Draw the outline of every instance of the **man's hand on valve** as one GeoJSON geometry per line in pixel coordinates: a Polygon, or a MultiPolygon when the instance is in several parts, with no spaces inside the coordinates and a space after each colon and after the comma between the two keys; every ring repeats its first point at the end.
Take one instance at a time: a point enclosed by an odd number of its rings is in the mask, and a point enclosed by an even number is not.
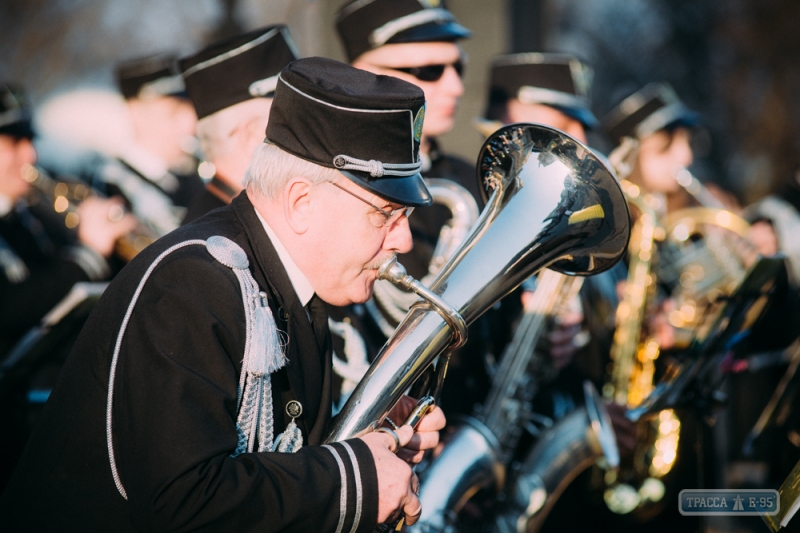
{"type": "MultiPolygon", "coordinates": [[[[378,518],[380,523],[394,522],[404,515],[406,524],[410,525],[417,521],[421,513],[421,505],[417,496],[419,489],[419,481],[411,466],[421,460],[425,450],[434,448],[439,443],[439,431],[444,428],[446,420],[443,411],[435,406],[420,421],[415,431],[410,425],[391,428],[391,421],[388,426],[361,437],[371,450],[375,463],[380,488],[378,518]]],[[[415,407],[418,401],[405,395],[390,412],[388,416],[388,420],[405,420],[415,407]]]]}

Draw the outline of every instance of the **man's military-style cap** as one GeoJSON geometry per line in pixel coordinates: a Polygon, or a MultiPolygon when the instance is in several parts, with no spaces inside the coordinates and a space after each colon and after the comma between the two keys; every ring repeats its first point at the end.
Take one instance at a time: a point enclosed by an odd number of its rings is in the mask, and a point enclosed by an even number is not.
{"type": "Polygon", "coordinates": [[[328,168],[335,168],[356,184],[387,200],[410,206],[428,205],[433,201],[420,174],[419,147],[425,110],[424,92],[416,86],[393,77],[373,74],[327,58],[314,57],[291,62],[280,74],[266,132],[267,141],[300,158],[328,168]]]}
{"type": "Polygon", "coordinates": [[[590,95],[592,72],[589,67],[571,55],[547,53],[521,53],[496,57],[491,63],[490,84],[490,105],[505,104],[510,98],[516,98],[526,104],[542,104],[555,108],[578,121],[589,129],[599,126],[599,122],[590,109],[590,95]]]}
{"type": "Polygon", "coordinates": [[[336,16],[336,26],[350,62],[369,50],[388,44],[401,43],[442,41],[453,41],[471,36],[471,31],[459,24],[452,13],[446,9],[443,0],[355,0],[343,6],[336,16]]]}
{"type": "Polygon", "coordinates": [[[31,113],[24,94],[20,88],[11,84],[0,83],[0,135],[7,135],[19,138],[26,138],[31,139],[35,136],[31,122],[31,113]]]}
{"type": "Polygon", "coordinates": [[[226,108],[253,98],[270,97],[274,94],[279,72],[290,62],[298,58],[299,54],[286,26],[275,25],[253,31],[212,44],[191,56],[181,59],[179,65],[186,84],[186,89],[200,119],[226,108]]]}
{"type": "Polygon", "coordinates": [[[176,63],[177,56],[170,54],[161,54],[127,61],[117,65],[115,71],[118,86],[124,98],[128,99],[135,98],[149,98],[163,96],[186,97],[185,87],[176,63]]]}
{"type": "Polygon", "coordinates": [[[611,139],[618,144],[624,137],[645,138],[662,129],[670,127],[682,126],[693,127],[699,122],[699,116],[686,107],[669,84],[665,83],[651,83],[625,99],[612,110],[603,120],[603,125],[611,139]]]}

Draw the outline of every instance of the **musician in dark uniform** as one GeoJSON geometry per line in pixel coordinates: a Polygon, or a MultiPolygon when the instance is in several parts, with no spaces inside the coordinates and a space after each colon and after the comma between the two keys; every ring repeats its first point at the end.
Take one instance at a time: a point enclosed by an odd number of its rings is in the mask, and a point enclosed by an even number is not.
{"type": "MultiPolygon", "coordinates": [[[[462,80],[465,56],[458,41],[471,36],[471,32],[459,23],[443,2],[431,2],[415,0],[375,0],[370,2],[354,1],[345,3],[336,15],[336,28],[348,59],[353,66],[378,74],[398,77],[421,88],[426,94],[425,120],[420,151],[423,177],[444,179],[459,185],[464,201],[482,206],[474,164],[444,153],[435,139],[449,132],[453,127],[459,100],[465,90],[462,80]]],[[[372,356],[383,344],[407,310],[407,303],[379,281],[376,285],[376,297],[364,306],[357,305],[345,310],[331,310],[331,318],[353,325],[363,336],[367,352],[372,356]]],[[[451,384],[443,389],[442,405],[449,412],[471,411],[472,404],[480,397],[486,383],[464,381],[483,374],[470,367],[484,368],[485,321],[480,319],[470,329],[468,345],[452,355],[448,373],[451,384]]],[[[455,214],[435,197],[433,206],[416,210],[410,222],[414,243],[411,253],[399,255],[399,260],[416,279],[422,279],[428,274],[442,228],[455,214]]],[[[335,336],[334,343],[337,355],[348,351],[347,342],[342,348],[335,336]]]]}
{"type": "Polygon", "coordinates": [[[229,204],[242,189],[242,180],[253,151],[263,140],[263,132],[267,124],[278,75],[289,62],[299,58],[299,54],[286,26],[278,25],[256,30],[212,44],[191,56],[181,59],[179,63],[186,85],[187,91],[198,115],[197,133],[205,159],[215,167],[215,175],[202,191],[193,199],[182,224],[186,224],[214,209],[229,204]]]}
{"type": "MultiPolygon", "coordinates": [[[[483,119],[476,121],[477,128],[487,136],[504,125],[519,122],[539,123],[561,130],[582,142],[587,143],[587,131],[597,128],[599,122],[590,109],[591,85],[591,68],[572,55],[553,53],[520,53],[500,56],[493,59],[490,69],[488,98],[483,119]]],[[[557,371],[568,366],[579,348],[585,344],[586,334],[580,327],[584,317],[579,304],[564,306],[559,315],[559,326],[549,333],[545,348],[557,371]]],[[[523,286],[517,301],[512,296],[503,300],[502,311],[489,316],[492,321],[492,351],[499,356],[510,337],[509,325],[519,317],[520,305],[530,300],[535,283],[531,281],[523,286]]],[[[552,412],[559,411],[561,417],[573,408],[574,402],[570,396],[559,396],[558,405],[548,409],[552,412]]],[[[574,390],[583,395],[579,379],[574,390]]]]}
{"type": "Polygon", "coordinates": [[[197,118],[185,91],[184,85],[176,64],[176,56],[169,54],[160,54],[121,63],[116,67],[115,74],[120,92],[124,99],[130,120],[131,138],[114,158],[100,167],[93,177],[93,186],[107,196],[121,195],[133,213],[159,237],[178,227],[190,201],[204,186],[196,171],[196,161],[191,154],[197,118]]]}
{"type": "MultiPolygon", "coordinates": [[[[28,200],[32,193],[29,179],[38,172],[33,166],[36,162],[30,111],[20,90],[3,83],[0,87],[0,357],[4,358],[13,345],[67,294],[75,283],[106,279],[110,271],[105,259],[113,253],[115,240],[133,229],[135,222],[129,215],[115,222],[109,219],[110,209],[119,207],[120,201],[91,198],[77,208],[80,221],[76,234],[69,234],[64,225],[63,215],[57,215],[50,204],[44,200],[32,207],[28,200]]],[[[27,389],[27,380],[15,378],[14,384],[4,383],[14,390],[2,397],[3,427],[0,459],[0,487],[4,486],[24,443],[28,429],[23,417],[25,401],[20,395],[27,389]],[[17,418],[12,422],[5,419],[10,416],[17,418]]],[[[11,368],[4,368],[3,374],[10,379],[11,368]]]]}
{"type": "MultiPolygon", "coordinates": [[[[331,411],[330,341],[323,301],[340,306],[369,299],[379,263],[411,247],[406,210],[430,203],[430,196],[419,174],[418,148],[424,95],[417,87],[390,77],[378,77],[326,58],[307,58],[289,64],[280,74],[264,143],[256,151],[244,181],[246,192],[227,205],[161,239],[132,260],[110,285],[82,333],[0,505],[3,523],[15,531],[60,529],[89,531],[176,530],[221,531],[371,531],[376,524],[404,512],[409,524],[418,518],[417,482],[407,461],[418,462],[423,450],[435,446],[445,418],[439,408],[427,414],[415,432],[408,425],[323,446],[331,411]]],[[[402,402],[389,416],[400,421],[410,408],[402,402]]]]}

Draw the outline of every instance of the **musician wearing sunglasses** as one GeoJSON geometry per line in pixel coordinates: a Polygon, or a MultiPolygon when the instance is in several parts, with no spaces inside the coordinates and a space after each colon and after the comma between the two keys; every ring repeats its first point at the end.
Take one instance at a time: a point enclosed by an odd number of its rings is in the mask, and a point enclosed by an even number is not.
{"type": "MultiPolygon", "coordinates": [[[[288,64],[278,78],[264,142],[257,147],[244,179],[244,192],[224,206],[158,240],[128,264],[107,289],[83,331],[50,398],[43,419],[0,502],[3,524],[9,531],[158,531],[371,532],[377,524],[404,518],[411,525],[419,518],[418,481],[410,466],[435,446],[446,419],[438,407],[426,413],[419,424],[369,431],[357,438],[327,443],[331,419],[332,354],[325,304],[343,305],[368,300],[381,263],[412,248],[408,219],[411,208],[428,205],[432,198],[419,173],[418,151],[425,95],[417,87],[392,77],[379,77],[327,58],[304,58],[288,64]]],[[[388,415],[402,425],[416,404],[406,396],[388,415]]]]}

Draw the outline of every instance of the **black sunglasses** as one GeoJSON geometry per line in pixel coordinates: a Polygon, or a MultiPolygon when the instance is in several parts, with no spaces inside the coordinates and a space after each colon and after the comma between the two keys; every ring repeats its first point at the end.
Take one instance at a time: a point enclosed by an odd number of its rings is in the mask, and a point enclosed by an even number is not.
{"type": "Polygon", "coordinates": [[[428,65],[416,67],[409,67],[405,68],[397,67],[387,67],[387,68],[409,74],[421,81],[432,82],[438,81],[443,75],[445,70],[448,66],[452,66],[455,70],[459,77],[463,77],[464,68],[464,64],[462,60],[458,60],[457,62],[450,64],[442,64],[428,65]]]}

